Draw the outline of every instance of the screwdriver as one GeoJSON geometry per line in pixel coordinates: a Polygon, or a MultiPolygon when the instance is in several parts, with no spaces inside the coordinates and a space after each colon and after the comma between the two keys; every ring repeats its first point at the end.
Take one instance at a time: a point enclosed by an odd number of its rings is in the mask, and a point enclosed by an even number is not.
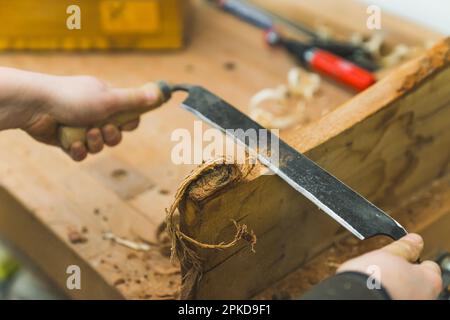
{"type": "Polygon", "coordinates": [[[379,66],[371,53],[361,46],[345,41],[339,41],[332,39],[323,39],[318,34],[308,27],[302,24],[297,23],[287,19],[272,12],[268,12],[261,8],[242,0],[208,0],[209,2],[214,3],[220,8],[253,25],[264,30],[275,30],[275,21],[278,21],[292,29],[305,35],[310,38],[309,43],[315,47],[329,51],[346,59],[369,71],[375,71],[379,69],[379,66]]]}
{"type": "MultiPolygon", "coordinates": [[[[362,62],[363,68],[350,61],[326,50],[327,47],[336,49],[338,54],[349,56],[354,56],[362,57],[360,52],[356,55],[355,50],[346,45],[314,40],[309,44],[303,43],[299,41],[290,39],[285,39],[276,31],[274,23],[270,17],[254,7],[243,3],[237,0],[216,0],[215,2],[220,8],[249,23],[257,27],[266,31],[266,42],[273,46],[278,45],[283,47],[297,58],[301,64],[330,77],[359,91],[366,89],[376,81],[374,75],[366,69],[373,70],[377,68],[366,59],[358,59],[362,62]]],[[[310,36],[313,33],[308,30],[310,36]]]]}
{"type": "Polygon", "coordinates": [[[358,91],[363,91],[376,82],[375,76],[370,72],[360,67],[353,63],[325,50],[317,48],[312,45],[306,44],[296,40],[284,39],[277,33],[273,31],[269,31],[266,35],[266,41],[271,45],[278,45],[283,47],[294,56],[297,58],[302,65],[320,73],[328,76],[353,88],[358,91]]]}

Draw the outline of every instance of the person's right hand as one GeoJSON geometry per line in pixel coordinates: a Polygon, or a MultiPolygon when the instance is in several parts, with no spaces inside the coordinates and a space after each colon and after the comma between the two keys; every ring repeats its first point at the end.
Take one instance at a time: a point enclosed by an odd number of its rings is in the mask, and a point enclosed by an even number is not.
{"type": "Polygon", "coordinates": [[[376,266],[379,270],[379,274],[374,273],[373,276],[378,279],[394,300],[395,299],[407,300],[414,299],[436,299],[439,294],[442,290],[442,280],[440,268],[435,262],[429,261],[425,261],[419,264],[414,263],[418,260],[424,245],[422,237],[416,234],[408,234],[407,236],[380,249],[368,253],[353,259],[346,262],[338,268],[337,273],[352,271],[370,274],[371,267],[376,266]]]}
{"type": "Polygon", "coordinates": [[[135,88],[118,88],[109,86],[99,79],[89,76],[57,76],[20,70],[12,68],[0,67],[0,130],[13,129],[22,129],[39,141],[47,144],[59,146],[57,131],[60,126],[87,127],[87,143],[75,142],[66,151],[75,161],[82,161],[89,153],[93,154],[100,152],[104,146],[116,146],[121,140],[123,131],[131,131],[139,125],[139,115],[127,123],[119,126],[109,122],[115,115],[121,113],[150,111],[162,104],[159,90],[154,83],[135,88]]]}
{"type": "Polygon", "coordinates": [[[118,88],[110,87],[96,78],[88,76],[61,77],[44,75],[41,83],[48,88],[40,107],[36,111],[22,127],[28,133],[37,140],[44,143],[55,145],[60,145],[56,135],[59,125],[88,127],[86,144],[79,142],[73,143],[67,151],[74,161],[82,161],[89,153],[94,154],[100,152],[104,146],[115,146],[122,140],[122,131],[130,131],[136,129],[139,123],[139,117],[131,119],[128,123],[118,126],[108,122],[99,127],[95,124],[106,120],[115,114],[121,112],[132,112],[138,110],[150,110],[159,106],[162,102],[159,96],[157,86],[152,83],[136,88],[118,88]]]}

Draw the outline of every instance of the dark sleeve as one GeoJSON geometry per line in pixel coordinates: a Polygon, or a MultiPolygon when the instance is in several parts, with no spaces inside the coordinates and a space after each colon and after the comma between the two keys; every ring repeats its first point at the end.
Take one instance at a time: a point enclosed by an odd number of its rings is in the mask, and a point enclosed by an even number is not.
{"type": "Polygon", "coordinates": [[[383,286],[379,289],[369,289],[367,285],[367,280],[369,276],[365,274],[356,272],[344,272],[331,277],[325,280],[314,287],[299,299],[304,300],[391,300],[390,296],[383,286]]]}

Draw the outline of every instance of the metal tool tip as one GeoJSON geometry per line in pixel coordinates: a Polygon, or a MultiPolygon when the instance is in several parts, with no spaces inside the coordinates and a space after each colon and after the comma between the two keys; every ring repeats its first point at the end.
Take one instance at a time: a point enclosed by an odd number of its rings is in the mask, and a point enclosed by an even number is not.
{"type": "Polygon", "coordinates": [[[171,86],[171,87],[172,92],[178,91],[182,91],[189,92],[193,86],[192,85],[184,84],[175,84],[171,86]]]}

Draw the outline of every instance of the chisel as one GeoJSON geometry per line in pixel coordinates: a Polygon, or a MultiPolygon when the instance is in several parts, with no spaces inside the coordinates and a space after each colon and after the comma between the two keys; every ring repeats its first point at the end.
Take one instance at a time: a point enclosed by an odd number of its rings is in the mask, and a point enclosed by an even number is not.
{"type": "Polygon", "coordinates": [[[386,235],[396,240],[407,234],[406,230],[396,221],[387,214],[346,185],[318,165],[277,137],[270,132],[264,143],[269,146],[272,140],[277,139],[279,146],[279,163],[274,163],[271,156],[252,147],[260,145],[261,134],[253,136],[256,141],[252,141],[252,136],[245,136],[236,133],[253,129],[259,132],[266,129],[226,102],[212,93],[201,87],[188,85],[180,85],[172,87],[172,91],[182,90],[189,93],[187,99],[182,103],[182,107],[191,112],[204,121],[223,132],[256,154],[260,162],[265,165],[297,191],[302,194],[335,220],[361,240],[378,235],[386,235]]]}

